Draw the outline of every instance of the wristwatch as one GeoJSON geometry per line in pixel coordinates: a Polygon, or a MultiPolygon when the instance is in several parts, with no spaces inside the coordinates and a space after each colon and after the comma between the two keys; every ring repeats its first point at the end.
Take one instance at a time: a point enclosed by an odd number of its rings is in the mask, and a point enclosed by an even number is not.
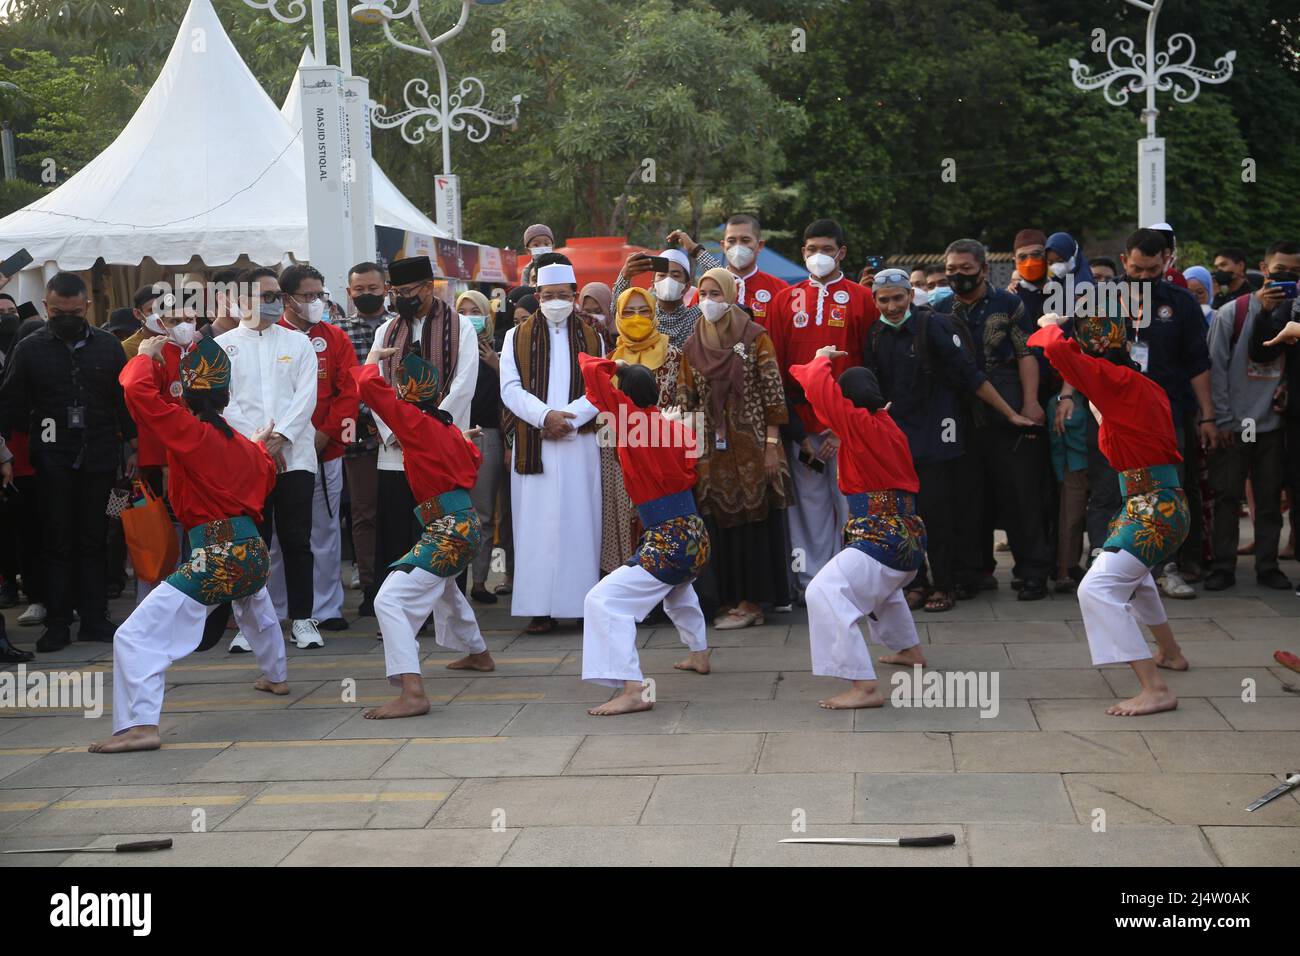
{"type": "Polygon", "coordinates": [[[766,444],[773,445],[778,445],[780,441],[779,437],[767,436],[765,440],[766,444]]]}

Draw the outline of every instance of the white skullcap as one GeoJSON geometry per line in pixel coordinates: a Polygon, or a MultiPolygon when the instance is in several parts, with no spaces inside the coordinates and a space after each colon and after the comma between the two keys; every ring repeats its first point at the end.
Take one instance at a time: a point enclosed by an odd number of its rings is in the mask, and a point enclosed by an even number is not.
{"type": "Polygon", "coordinates": [[[897,287],[907,289],[912,289],[908,273],[902,269],[894,268],[888,268],[876,273],[872,284],[873,289],[889,287],[897,287]]]}
{"type": "Polygon", "coordinates": [[[674,248],[665,250],[659,254],[663,257],[667,258],[679,264],[682,268],[688,278],[691,276],[691,268],[689,259],[687,255],[679,249],[674,248]]]}
{"type": "Polygon", "coordinates": [[[537,286],[554,285],[576,285],[576,276],[572,266],[564,263],[555,263],[540,267],[537,274],[537,286]]]}

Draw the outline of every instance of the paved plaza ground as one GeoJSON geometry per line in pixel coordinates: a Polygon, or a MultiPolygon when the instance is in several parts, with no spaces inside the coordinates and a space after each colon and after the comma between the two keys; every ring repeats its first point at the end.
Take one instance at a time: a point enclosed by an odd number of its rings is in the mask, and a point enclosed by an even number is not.
{"type": "MultiPolygon", "coordinates": [[[[537,865],[630,863],[661,865],[1300,865],[1300,800],[1294,792],[1251,814],[1244,807],[1300,766],[1300,696],[1282,689],[1300,678],[1272,661],[1277,648],[1300,653],[1300,596],[1256,587],[1251,559],[1243,559],[1235,590],[1166,603],[1193,670],[1165,675],[1181,700],[1177,711],[1143,718],[1108,718],[1103,708],[1137,689],[1127,666],[1092,668],[1073,595],[1020,604],[1010,589],[1008,555],[1001,554],[1000,588],[945,614],[916,613],[926,656],[937,671],[996,671],[1001,698],[997,717],[981,718],[976,708],[897,708],[856,712],[819,710],[815,702],[843,685],[810,675],[806,613],[771,615],[760,628],[710,633],[714,673],[704,677],[671,669],[684,654],[671,628],[641,628],[638,644],[660,701],[651,713],[592,718],[583,709],[608,695],[580,681],[581,631],[577,627],[538,637],[522,634],[506,603],[476,610],[499,668],[488,676],[448,672],[431,635],[421,641],[431,713],[419,719],[364,721],[360,710],[389,698],[374,618],[355,619],[349,632],[327,634],[324,650],[289,650],[292,695],[277,698],[251,690],[258,670],[249,655],[227,655],[224,646],[187,658],[169,671],[161,752],[112,756],[85,754],[86,743],[111,733],[110,719],[47,711],[0,711],[0,849],[101,844],[170,834],[175,849],[145,856],[0,856],[7,865],[537,865]],[[782,836],[918,835],[955,832],[957,845],[939,849],[778,845],[782,836]],[[340,699],[347,679],[355,681],[355,704],[340,699]],[[1242,701],[1246,679],[1254,681],[1255,701],[1242,701]]],[[[111,688],[111,648],[100,644],[77,644],[36,661],[43,668],[102,671],[111,688]]],[[[40,631],[11,625],[12,636],[28,647],[40,631]]],[[[112,613],[122,621],[129,602],[117,601],[112,613]]]]}

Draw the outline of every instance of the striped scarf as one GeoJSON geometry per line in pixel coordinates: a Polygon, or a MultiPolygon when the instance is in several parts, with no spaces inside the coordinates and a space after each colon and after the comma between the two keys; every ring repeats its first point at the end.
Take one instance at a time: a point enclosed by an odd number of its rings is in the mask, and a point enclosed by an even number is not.
{"type": "MultiPolygon", "coordinates": [[[[543,402],[547,401],[551,358],[549,330],[545,319],[539,311],[516,326],[513,347],[522,387],[543,402]]],[[[503,405],[502,410],[502,429],[505,434],[514,436],[514,464],[518,474],[542,474],[542,434],[540,429],[521,421],[503,405]]],[[[580,352],[597,356],[602,355],[600,337],[597,330],[573,314],[567,320],[570,372],[569,403],[585,393],[585,385],[577,357],[580,352]]],[[[594,420],[579,428],[580,432],[593,432],[597,424],[594,420]]]]}
{"type": "Polygon", "coordinates": [[[411,344],[411,331],[414,324],[397,317],[389,326],[385,335],[384,347],[396,348],[396,353],[381,361],[381,372],[386,381],[395,387],[394,373],[409,352],[417,352],[436,368],[440,377],[437,401],[441,402],[446,398],[455,373],[459,351],[460,319],[446,303],[435,297],[432,302],[429,313],[424,319],[418,347],[411,344]],[[433,334],[435,323],[441,333],[435,338],[433,334]]]}

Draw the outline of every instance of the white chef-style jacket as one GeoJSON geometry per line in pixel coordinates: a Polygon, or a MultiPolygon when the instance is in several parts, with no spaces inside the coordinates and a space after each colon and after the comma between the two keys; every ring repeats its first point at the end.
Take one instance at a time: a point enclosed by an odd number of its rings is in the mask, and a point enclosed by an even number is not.
{"type": "MultiPolygon", "coordinates": [[[[460,321],[459,348],[452,380],[446,396],[438,407],[451,415],[456,426],[462,430],[470,428],[471,403],[476,389],[479,360],[478,336],[471,321],[462,317],[460,321]]],[[[391,430],[377,413],[373,415],[381,442],[378,452],[377,466],[380,471],[404,471],[402,452],[391,430]]],[[[373,348],[383,347],[389,327],[398,318],[389,318],[376,330],[373,348]]],[[[412,322],[411,341],[419,343],[426,318],[420,317],[412,322]]]]}
{"type": "Polygon", "coordinates": [[[275,432],[284,436],[289,445],[285,454],[286,470],[316,473],[318,460],[314,444],[315,432],[311,419],[317,403],[318,363],[311,340],[304,333],[275,324],[259,332],[240,326],[216,337],[215,341],[226,351],[231,363],[230,401],[223,415],[232,427],[247,438],[273,421],[275,432]]]}

